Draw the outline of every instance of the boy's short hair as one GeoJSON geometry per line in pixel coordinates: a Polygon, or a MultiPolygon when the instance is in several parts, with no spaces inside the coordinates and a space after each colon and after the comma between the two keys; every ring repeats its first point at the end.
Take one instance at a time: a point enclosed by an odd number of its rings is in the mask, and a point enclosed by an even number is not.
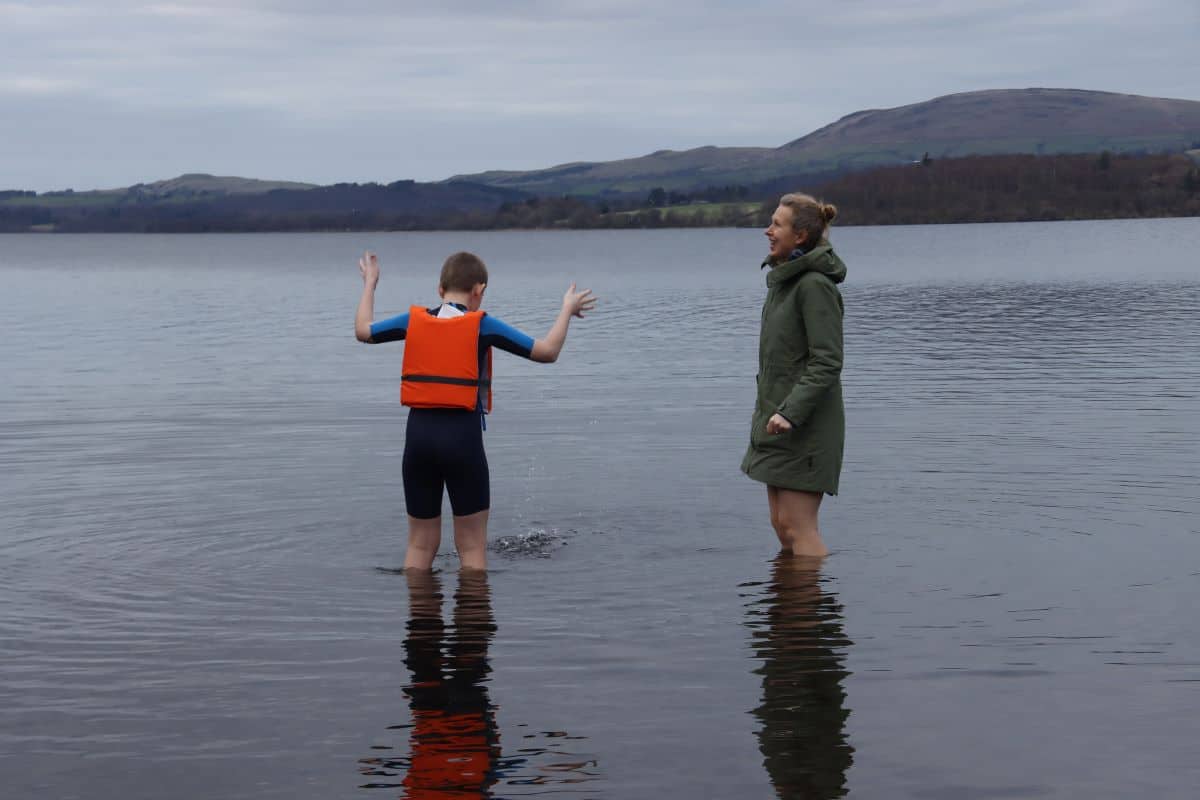
{"type": "Polygon", "coordinates": [[[478,284],[488,284],[488,273],[484,262],[477,256],[469,252],[461,251],[450,255],[444,263],[440,278],[440,286],[443,290],[469,292],[478,284]]]}

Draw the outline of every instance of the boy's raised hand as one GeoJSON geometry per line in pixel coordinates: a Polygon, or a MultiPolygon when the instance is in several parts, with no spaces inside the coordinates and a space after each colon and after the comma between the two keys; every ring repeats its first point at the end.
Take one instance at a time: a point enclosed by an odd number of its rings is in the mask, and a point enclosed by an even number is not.
{"type": "Polygon", "coordinates": [[[575,283],[571,283],[563,297],[562,308],[550,330],[542,339],[536,340],[530,354],[531,360],[544,363],[552,363],[557,360],[566,338],[571,316],[583,317],[585,311],[590,311],[595,307],[596,299],[589,288],[578,292],[575,283]]]}
{"type": "Polygon", "coordinates": [[[367,250],[359,260],[359,268],[365,284],[375,285],[379,282],[380,272],[377,255],[367,250]]]}
{"type": "Polygon", "coordinates": [[[591,289],[585,289],[581,291],[576,291],[576,284],[572,283],[564,295],[563,302],[563,309],[567,311],[573,316],[582,318],[585,311],[591,311],[597,303],[591,289]]]}

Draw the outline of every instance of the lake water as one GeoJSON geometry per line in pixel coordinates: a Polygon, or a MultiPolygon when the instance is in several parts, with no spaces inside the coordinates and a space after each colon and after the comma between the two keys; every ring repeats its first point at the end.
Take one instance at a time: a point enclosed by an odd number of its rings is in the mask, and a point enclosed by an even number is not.
{"type": "Polygon", "coordinates": [[[845,259],[847,448],[841,495],[825,501],[821,525],[833,554],[818,571],[775,560],[764,489],[738,472],[752,408],[764,241],[758,230],[194,236],[0,236],[0,793],[6,798],[357,798],[446,796],[618,798],[1192,798],[1200,781],[1200,635],[1194,619],[1200,572],[1200,219],[1148,221],[839,229],[832,238],[845,259]],[[396,401],[402,345],[362,346],[351,334],[360,285],[355,258],[367,246],[382,255],[378,317],[432,300],[441,259],[461,247],[481,253],[493,272],[485,309],[537,336],[546,331],[570,280],[596,289],[603,305],[574,324],[560,363],[541,366],[498,354],[495,405],[486,436],[493,481],[491,572],[485,581],[460,578],[447,534],[435,577],[400,576],[405,536],[400,471],[405,415],[396,401]]]}

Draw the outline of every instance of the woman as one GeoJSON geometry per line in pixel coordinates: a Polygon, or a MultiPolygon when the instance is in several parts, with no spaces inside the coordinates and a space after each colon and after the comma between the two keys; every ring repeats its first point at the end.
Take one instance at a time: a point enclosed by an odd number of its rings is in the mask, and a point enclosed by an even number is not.
{"type": "Polygon", "coordinates": [[[769,266],[760,338],[757,401],[752,420],[751,442],[741,465],[744,473],[766,484],[772,522],[783,551],[798,555],[822,557],[829,553],[819,533],[818,512],[823,494],[837,494],[843,452],[844,418],[840,378],[843,355],[842,331],[843,303],[837,284],[844,280],[847,269],[828,243],[827,230],[838,209],[801,193],[783,195],[765,233],[771,249],[763,266],[769,266]]]}

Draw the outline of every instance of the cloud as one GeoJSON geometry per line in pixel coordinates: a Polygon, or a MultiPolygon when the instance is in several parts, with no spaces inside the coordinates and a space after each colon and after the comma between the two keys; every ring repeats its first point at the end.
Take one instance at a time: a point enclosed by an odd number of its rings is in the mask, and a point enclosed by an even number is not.
{"type": "MultiPolygon", "coordinates": [[[[776,146],[859,109],[902,105],[957,91],[1042,85],[1194,98],[1198,91],[1189,79],[1200,67],[1193,39],[1200,13],[1194,0],[1105,1],[1046,4],[1024,0],[984,0],[969,4],[947,0],[848,0],[839,4],[771,1],[654,3],[607,0],[517,0],[506,4],[465,0],[443,10],[424,2],[280,0],[219,0],[162,2],[61,0],[49,4],[0,2],[0,90],[0,98],[36,96],[59,102],[59,117],[101,113],[114,132],[129,120],[126,136],[115,136],[108,161],[134,175],[146,161],[135,141],[140,131],[174,130],[180,119],[228,122],[230,135],[180,149],[179,161],[204,162],[231,174],[245,165],[246,141],[268,140],[281,131],[321,156],[302,158],[276,177],[370,176],[376,140],[393,144],[407,175],[380,163],[378,177],[434,178],[484,168],[525,168],[572,160],[600,160],[707,144],[776,146]]],[[[20,148],[60,146],[67,134],[31,141],[18,125],[8,130],[20,148]]],[[[46,160],[41,184],[75,179],[46,160]]],[[[0,161],[10,175],[17,166],[10,150],[0,161]]]]}
{"type": "Polygon", "coordinates": [[[83,82],[78,80],[31,75],[16,75],[0,77],[0,94],[47,95],[61,94],[80,91],[86,86],[83,82]]]}

